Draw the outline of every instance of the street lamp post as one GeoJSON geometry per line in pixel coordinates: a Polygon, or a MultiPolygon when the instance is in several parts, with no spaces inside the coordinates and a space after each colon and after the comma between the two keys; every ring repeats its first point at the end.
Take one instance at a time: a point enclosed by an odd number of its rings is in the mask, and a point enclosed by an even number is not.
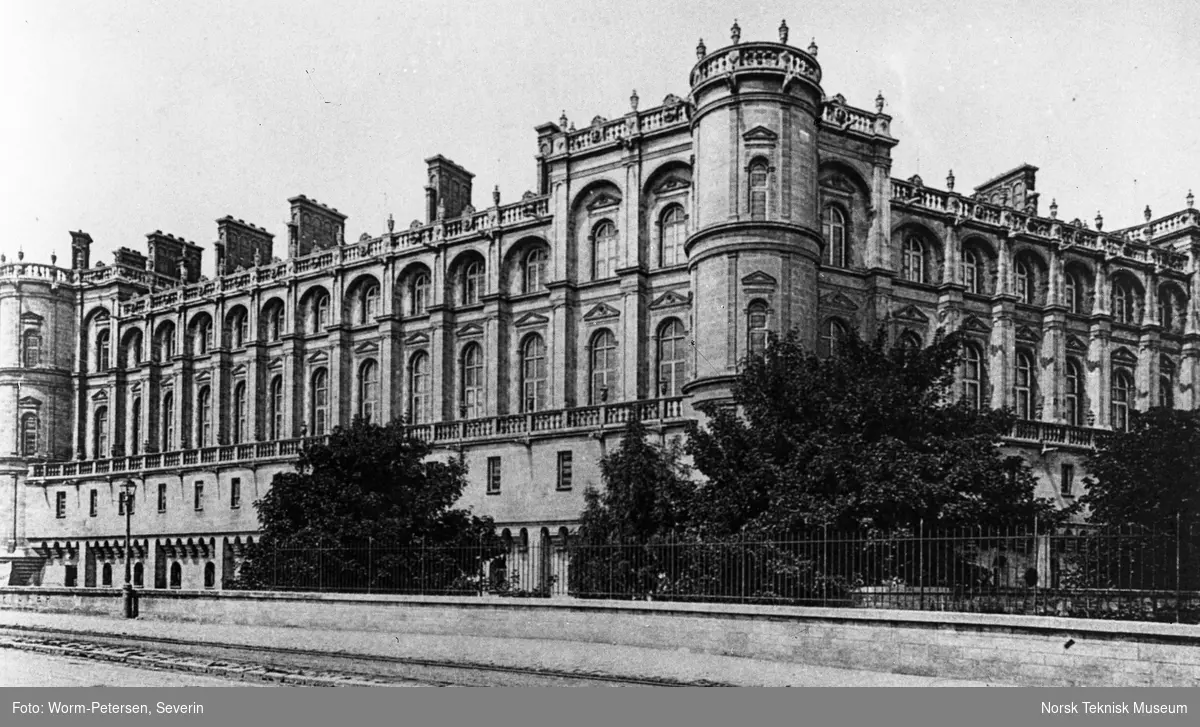
{"type": "Polygon", "coordinates": [[[134,492],[136,485],[132,480],[126,479],[122,484],[126,524],[125,541],[125,580],[123,590],[124,614],[126,618],[137,618],[136,596],[132,583],[131,544],[131,517],[134,505],[134,492]]]}

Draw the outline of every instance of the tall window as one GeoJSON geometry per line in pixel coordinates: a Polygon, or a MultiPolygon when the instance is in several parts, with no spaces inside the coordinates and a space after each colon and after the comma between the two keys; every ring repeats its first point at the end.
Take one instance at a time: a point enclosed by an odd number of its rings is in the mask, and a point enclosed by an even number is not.
{"type": "Polygon", "coordinates": [[[1113,373],[1111,389],[1111,425],[1113,430],[1124,431],[1128,429],[1131,404],[1131,395],[1133,387],[1131,374],[1124,369],[1116,369],[1113,373]]]}
{"type": "Polygon", "coordinates": [[[238,309],[229,316],[227,325],[229,345],[233,348],[241,348],[246,344],[248,337],[248,317],[244,310],[238,309]]]}
{"type": "Polygon", "coordinates": [[[98,514],[98,490],[92,489],[89,493],[89,517],[96,517],[98,514]]]}
{"type": "Polygon", "coordinates": [[[233,419],[232,423],[233,444],[242,444],[247,438],[247,414],[248,408],[246,382],[239,382],[234,386],[233,399],[233,419]]]}
{"type": "Polygon", "coordinates": [[[193,342],[193,353],[197,355],[203,355],[208,353],[212,343],[212,327],[211,322],[207,318],[197,322],[193,330],[194,341],[193,342]]]}
{"type": "Polygon", "coordinates": [[[1081,314],[1083,310],[1082,301],[1082,286],[1074,273],[1067,272],[1064,277],[1064,290],[1065,302],[1069,313],[1074,314],[1081,314]]]}
{"type": "Polygon", "coordinates": [[[272,378],[269,389],[268,404],[268,439],[282,439],[284,435],[284,427],[283,423],[284,409],[283,380],[281,375],[277,375],[272,378]]]}
{"type": "Polygon", "coordinates": [[[542,410],[545,406],[546,380],[547,376],[545,343],[539,334],[531,334],[524,341],[521,351],[521,412],[533,412],[542,410]]]}
{"type": "Polygon", "coordinates": [[[173,395],[169,392],[163,395],[161,407],[162,410],[160,424],[161,435],[162,440],[161,447],[161,451],[170,451],[173,449],[175,440],[173,395]]]}
{"type": "Polygon", "coordinates": [[[749,204],[751,219],[758,220],[766,218],[768,178],[768,166],[765,160],[757,159],[751,163],[748,170],[749,182],[748,186],[749,194],[749,204]]]}
{"type": "Polygon", "coordinates": [[[962,273],[965,292],[972,294],[981,294],[982,270],[982,266],[979,254],[975,251],[971,249],[964,249],[962,253],[962,273]]]}
{"type": "Polygon", "coordinates": [[[362,292],[360,306],[360,323],[366,324],[373,323],[378,315],[379,295],[380,293],[378,284],[370,283],[365,286],[362,292]]]}
{"type": "Polygon", "coordinates": [[[1082,406],[1084,398],[1083,391],[1084,380],[1080,364],[1076,360],[1072,359],[1066,362],[1066,376],[1064,397],[1065,418],[1068,424],[1074,426],[1082,426],[1084,421],[1082,406]]]}
{"type": "Polygon", "coordinates": [[[668,207],[663,213],[660,219],[659,259],[661,268],[684,263],[684,254],[683,247],[686,237],[686,217],[682,205],[675,204],[668,207]]]}
{"type": "Polygon", "coordinates": [[[479,344],[472,343],[467,345],[463,350],[461,357],[461,381],[460,402],[464,418],[475,418],[483,415],[484,373],[482,349],[479,344]]]}
{"type": "Polygon", "coordinates": [[[768,333],[767,323],[768,311],[766,304],[761,301],[753,301],[747,309],[747,348],[749,356],[759,356],[765,351],[768,333]]]}
{"type": "Polygon", "coordinates": [[[819,352],[820,356],[828,358],[837,354],[846,335],[846,329],[843,323],[836,319],[831,318],[824,323],[821,329],[819,352]]]}
{"type": "Polygon", "coordinates": [[[618,263],[618,244],[616,226],[610,221],[604,220],[594,228],[592,238],[592,280],[599,280],[614,276],[618,263]]]}
{"type": "Polygon", "coordinates": [[[1024,260],[1019,259],[1015,262],[1014,271],[1015,275],[1016,293],[1019,301],[1024,304],[1033,304],[1033,280],[1028,262],[1024,260]]]}
{"type": "Polygon", "coordinates": [[[38,446],[38,441],[39,419],[36,413],[26,413],[21,420],[21,452],[24,457],[32,457],[37,454],[38,446]]]}
{"type": "Polygon", "coordinates": [[[95,351],[96,371],[107,371],[110,367],[110,333],[108,329],[102,329],[97,333],[95,347],[95,351]]]}
{"type": "Polygon", "coordinates": [[[96,408],[94,415],[93,430],[94,434],[93,445],[93,458],[98,459],[108,457],[110,453],[109,448],[108,411],[107,405],[96,408]]]}
{"type": "Polygon", "coordinates": [[[122,354],[124,367],[131,367],[139,365],[142,359],[142,335],[139,331],[133,330],[127,335],[123,353],[122,354]]]}
{"type": "Polygon", "coordinates": [[[910,330],[903,333],[899,339],[899,345],[901,349],[908,351],[918,351],[922,349],[923,343],[921,336],[913,331],[910,330]]]}
{"type": "Polygon", "coordinates": [[[157,510],[161,513],[167,511],[167,483],[159,483],[157,489],[157,510]]]}
{"type": "Polygon", "coordinates": [[[916,237],[911,235],[905,238],[902,250],[902,275],[905,280],[921,283],[925,282],[924,244],[916,237]]]}
{"type": "Polygon", "coordinates": [[[979,409],[983,407],[983,393],[984,371],[982,353],[978,346],[969,343],[964,349],[962,381],[963,389],[963,401],[972,408],[979,409]]]}
{"type": "Polygon", "coordinates": [[[318,291],[313,297],[311,305],[311,333],[318,333],[324,330],[328,324],[329,306],[329,295],[322,291],[318,291]]]}
{"type": "Polygon", "coordinates": [[[545,248],[539,246],[527,252],[522,261],[522,293],[534,293],[544,290],[546,281],[546,271],[548,259],[548,253],[545,248]]]}
{"type": "Polygon", "coordinates": [[[175,356],[175,335],[174,326],[168,324],[163,326],[159,329],[158,340],[158,346],[159,360],[165,363],[175,356]]]}
{"type": "Polygon", "coordinates": [[[312,436],[321,436],[326,433],[328,422],[328,407],[329,399],[328,374],[326,369],[322,367],[315,370],[311,377],[311,408],[310,417],[311,425],[309,433],[312,436]]]}
{"type": "Polygon", "coordinates": [[[837,207],[830,205],[825,208],[822,218],[823,230],[826,244],[824,254],[824,264],[834,267],[842,268],[846,267],[846,228],[844,215],[837,207]]]}
{"type": "Polygon", "coordinates": [[[207,385],[198,390],[197,399],[197,424],[198,446],[203,447],[211,446],[213,442],[212,437],[212,411],[211,390],[207,385]]]}
{"type": "Polygon", "coordinates": [[[140,450],[140,446],[142,435],[142,399],[139,397],[133,399],[130,411],[130,441],[128,449],[131,455],[137,455],[140,450]]]}
{"type": "Polygon", "coordinates": [[[1112,312],[1115,322],[1125,324],[1135,324],[1135,306],[1132,292],[1123,281],[1113,281],[1112,286],[1112,312]]]}
{"type": "Polygon", "coordinates": [[[1174,408],[1174,391],[1176,384],[1175,364],[1168,358],[1164,356],[1161,360],[1160,365],[1158,400],[1158,406],[1162,408],[1174,408]]]}
{"type": "Polygon", "coordinates": [[[25,332],[24,337],[24,366],[32,368],[41,365],[41,358],[42,338],[39,332],[35,330],[30,330],[25,332]]]}
{"type": "Polygon", "coordinates": [[[409,413],[413,424],[418,424],[430,421],[431,417],[430,397],[431,391],[429,355],[424,352],[417,352],[411,357],[409,365],[409,413]]]}
{"type": "Polygon", "coordinates": [[[611,394],[615,394],[615,389],[618,365],[616,339],[613,333],[607,329],[602,329],[593,336],[591,345],[590,358],[590,400],[592,404],[599,404],[609,400],[611,394]]]}
{"type": "Polygon", "coordinates": [[[462,278],[462,291],[461,304],[466,305],[472,305],[478,303],[483,290],[484,278],[484,267],[482,262],[476,260],[468,263],[463,269],[462,278]]]}
{"type": "Polygon", "coordinates": [[[681,394],[681,388],[685,380],[685,363],[686,357],[685,338],[683,325],[678,319],[673,319],[660,326],[658,341],[658,394],[664,396],[677,396],[681,394]]]}
{"type": "Polygon", "coordinates": [[[368,359],[361,364],[359,371],[359,416],[370,423],[378,420],[379,395],[379,366],[373,359],[368,359]]]}
{"type": "Polygon", "coordinates": [[[1032,359],[1028,352],[1017,352],[1015,360],[1015,367],[1014,394],[1016,413],[1019,419],[1033,419],[1033,394],[1035,378],[1032,359]]]}
{"type": "Polygon", "coordinates": [[[280,340],[283,330],[283,309],[281,304],[273,304],[265,312],[265,337],[270,342],[275,342],[280,340]]]}
{"type": "Polygon", "coordinates": [[[413,276],[410,288],[410,315],[422,315],[426,312],[428,304],[428,297],[430,286],[428,273],[420,272],[413,276]]]}

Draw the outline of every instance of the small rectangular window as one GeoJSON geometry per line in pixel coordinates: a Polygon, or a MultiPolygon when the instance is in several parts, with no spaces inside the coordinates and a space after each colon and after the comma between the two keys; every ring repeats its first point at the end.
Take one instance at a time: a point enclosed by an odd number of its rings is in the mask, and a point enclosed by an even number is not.
{"type": "Polygon", "coordinates": [[[158,495],[157,500],[158,512],[162,513],[166,512],[167,506],[167,483],[158,483],[158,495]]]}
{"type": "Polygon", "coordinates": [[[194,509],[198,511],[203,510],[204,484],[201,482],[197,481],[194,486],[194,509]]]}
{"type": "Polygon", "coordinates": [[[573,453],[570,451],[560,451],[558,454],[558,463],[557,490],[571,490],[573,477],[573,453]]]}
{"type": "Polygon", "coordinates": [[[231,478],[231,508],[236,509],[240,508],[241,498],[241,483],[240,478],[231,478]]]}
{"type": "Polygon", "coordinates": [[[118,494],[118,515],[124,518],[125,514],[125,506],[127,493],[123,491],[118,494]]]}
{"type": "Polygon", "coordinates": [[[98,513],[98,491],[94,489],[90,490],[89,503],[89,517],[96,517],[98,513]]]}
{"type": "Polygon", "coordinates": [[[501,457],[489,457],[487,461],[487,494],[499,494],[501,490],[501,457]]]}
{"type": "Polygon", "coordinates": [[[56,495],[56,503],[55,510],[57,519],[64,519],[66,514],[66,492],[58,492],[56,495]]]}
{"type": "Polygon", "coordinates": [[[1073,489],[1074,471],[1074,464],[1063,464],[1061,468],[1061,494],[1066,497],[1074,497],[1073,489]]]}

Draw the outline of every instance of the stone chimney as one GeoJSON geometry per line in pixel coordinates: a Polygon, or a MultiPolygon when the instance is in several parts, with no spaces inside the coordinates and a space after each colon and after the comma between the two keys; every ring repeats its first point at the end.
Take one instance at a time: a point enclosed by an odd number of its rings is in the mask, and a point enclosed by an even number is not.
{"type": "Polygon", "coordinates": [[[202,258],[202,248],[198,245],[179,237],[157,230],[147,235],[147,245],[150,270],[160,275],[178,280],[184,283],[190,283],[199,281],[202,258]]]}
{"type": "Polygon", "coordinates": [[[452,219],[460,216],[465,208],[471,204],[473,174],[440,154],[427,159],[429,184],[425,187],[426,193],[427,224],[440,219],[452,219]]]}
{"type": "Polygon", "coordinates": [[[81,231],[71,231],[72,262],[71,267],[76,270],[83,270],[90,268],[90,247],[93,241],[91,237],[88,233],[81,231]]]}
{"type": "Polygon", "coordinates": [[[227,215],[217,220],[218,228],[218,240],[215,244],[217,259],[217,276],[233,273],[239,269],[254,267],[256,258],[262,262],[270,262],[273,258],[273,235],[262,228],[227,215]]]}
{"type": "MultiPolygon", "coordinates": [[[[337,246],[344,237],[344,221],[348,217],[335,209],[302,195],[288,199],[291,206],[291,218],[289,224],[289,256],[293,258],[305,256],[313,252],[337,246]]],[[[264,256],[264,260],[271,259],[264,256]]]]}

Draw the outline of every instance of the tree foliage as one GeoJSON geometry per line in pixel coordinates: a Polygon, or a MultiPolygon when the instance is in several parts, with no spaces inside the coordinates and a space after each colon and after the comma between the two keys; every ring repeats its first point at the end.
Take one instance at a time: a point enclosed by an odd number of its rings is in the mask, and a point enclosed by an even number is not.
{"type": "Polygon", "coordinates": [[[712,408],[706,427],[692,425],[686,449],[709,482],[699,492],[697,516],[714,535],[738,533],[762,537],[817,528],[899,530],[1026,524],[1034,517],[1054,518],[1052,504],[1034,497],[1035,479],[1022,459],[1004,456],[997,446],[1013,422],[1009,412],[973,409],[951,401],[954,370],[961,359],[962,335],[939,335],[925,350],[888,345],[884,334],[869,343],[852,333],[840,344],[836,356],[821,358],[803,349],[794,333],[770,345],[762,356],[748,359],[732,390],[736,409],[712,408]]]}

